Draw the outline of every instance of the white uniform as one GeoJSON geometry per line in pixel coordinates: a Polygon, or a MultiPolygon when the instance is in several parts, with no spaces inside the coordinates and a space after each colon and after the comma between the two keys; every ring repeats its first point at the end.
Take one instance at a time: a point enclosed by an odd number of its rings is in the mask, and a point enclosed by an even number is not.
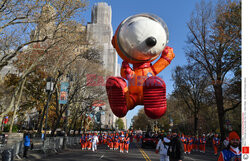
{"type": "Polygon", "coordinates": [[[99,141],[98,136],[94,135],[92,139],[92,151],[96,151],[97,149],[97,144],[99,141]]]}
{"type": "MultiPolygon", "coordinates": [[[[160,161],[169,161],[169,155],[168,157],[167,153],[169,146],[167,145],[164,146],[163,141],[162,143],[162,139],[160,139],[156,147],[156,149],[160,151],[160,161]]],[[[163,139],[165,143],[169,143],[171,141],[165,137],[163,139]]]]}

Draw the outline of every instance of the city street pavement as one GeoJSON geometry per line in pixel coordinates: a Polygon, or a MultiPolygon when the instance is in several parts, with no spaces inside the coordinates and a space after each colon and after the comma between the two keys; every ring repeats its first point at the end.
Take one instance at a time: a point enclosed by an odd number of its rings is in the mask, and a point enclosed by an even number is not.
{"type": "MultiPolygon", "coordinates": [[[[31,161],[99,161],[97,160],[104,161],[118,161],[122,160],[133,161],[159,161],[160,159],[160,155],[155,153],[155,149],[150,148],[142,149],[139,144],[138,146],[136,143],[131,143],[131,144],[128,155],[127,153],[121,153],[118,151],[109,150],[106,145],[102,145],[98,146],[98,148],[97,152],[88,151],[84,151],[80,150],[80,146],[76,149],[68,149],[62,152],[58,153],[52,153],[45,157],[45,155],[41,153],[30,152],[29,157],[28,159],[24,159],[22,160],[31,161]]],[[[204,154],[199,152],[194,152],[189,155],[185,155],[185,157],[184,161],[216,161],[217,157],[212,154],[212,150],[211,148],[207,148],[208,153],[204,154]]]]}

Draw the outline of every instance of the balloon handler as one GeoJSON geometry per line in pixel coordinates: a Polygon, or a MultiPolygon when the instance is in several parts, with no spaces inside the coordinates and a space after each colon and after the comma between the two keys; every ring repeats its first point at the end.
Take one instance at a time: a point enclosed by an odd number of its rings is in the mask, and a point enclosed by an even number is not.
{"type": "Polygon", "coordinates": [[[159,73],[170,64],[175,55],[172,48],[166,46],[169,39],[168,29],[165,23],[157,16],[149,14],[139,14],[127,18],[119,25],[112,40],[112,44],[123,61],[121,69],[121,77],[109,77],[106,83],[106,89],[110,106],[113,113],[118,117],[123,117],[127,114],[128,110],[132,110],[137,105],[144,105],[144,111],[149,118],[158,119],[165,114],[167,108],[166,91],[166,87],[165,83],[161,78],[156,76],[159,73]],[[152,65],[151,63],[160,56],[160,58],[152,65]],[[132,69],[129,64],[133,65],[132,69]]]}

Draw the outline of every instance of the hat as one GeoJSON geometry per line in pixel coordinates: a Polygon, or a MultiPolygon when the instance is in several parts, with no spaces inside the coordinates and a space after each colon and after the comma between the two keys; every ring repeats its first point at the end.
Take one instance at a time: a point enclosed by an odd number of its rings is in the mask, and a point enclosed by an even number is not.
{"type": "Polygon", "coordinates": [[[240,139],[239,135],[234,131],[233,131],[229,133],[229,141],[231,141],[233,139],[240,139]]]}

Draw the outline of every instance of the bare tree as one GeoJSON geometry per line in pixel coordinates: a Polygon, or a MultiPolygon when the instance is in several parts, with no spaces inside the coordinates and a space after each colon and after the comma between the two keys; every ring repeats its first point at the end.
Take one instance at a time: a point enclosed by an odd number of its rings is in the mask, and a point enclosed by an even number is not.
{"type": "Polygon", "coordinates": [[[197,134],[198,121],[198,117],[200,109],[206,105],[209,99],[206,97],[209,95],[207,90],[206,92],[206,90],[209,84],[209,79],[208,81],[206,74],[198,67],[200,66],[185,66],[181,67],[177,66],[174,73],[173,73],[172,77],[174,81],[174,89],[173,96],[180,100],[185,104],[187,108],[185,108],[193,114],[194,122],[194,133],[197,134]]]}
{"type": "MultiPolygon", "coordinates": [[[[12,110],[16,98],[19,90],[25,78],[38,67],[42,66],[46,69],[53,64],[50,58],[59,58],[58,55],[63,49],[65,54],[67,50],[72,49],[78,44],[74,44],[77,38],[79,43],[80,33],[78,37],[74,37],[73,41],[68,38],[77,32],[77,24],[71,19],[79,12],[84,10],[86,5],[85,1],[74,0],[72,1],[65,0],[47,1],[39,0],[35,1],[31,0],[26,1],[18,0],[5,0],[0,2],[0,35],[1,33],[0,42],[0,71],[15,58],[19,59],[20,74],[20,79],[18,84],[14,90],[8,106],[2,106],[5,111],[0,114],[0,121],[2,122],[2,117],[12,110]]],[[[49,74],[55,73],[55,67],[54,70],[49,70],[49,74]]]]}
{"type": "Polygon", "coordinates": [[[224,94],[225,80],[233,77],[232,73],[236,67],[240,67],[241,59],[241,5],[239,1],[233,2],[226,0],[228,1],[218,1],[217,7],[213,7],[211,3],[206,4],[204,1],[197,5],[196,9],[192,16],[190,20],[187,24],[189,29],[188,42],[188,47],[186,51],[186,54],[190,60],[195,62],[199,64],[207,73],[212,84],[217,107],[217,111],[219,120],[220,130],[223,139],[225,136],[224,122],[225,120],[225,113],[230,110],[235,108],[240,107],[241,100],[236,100],[232,107],[225,109],[224,104],[224,94]]]}

